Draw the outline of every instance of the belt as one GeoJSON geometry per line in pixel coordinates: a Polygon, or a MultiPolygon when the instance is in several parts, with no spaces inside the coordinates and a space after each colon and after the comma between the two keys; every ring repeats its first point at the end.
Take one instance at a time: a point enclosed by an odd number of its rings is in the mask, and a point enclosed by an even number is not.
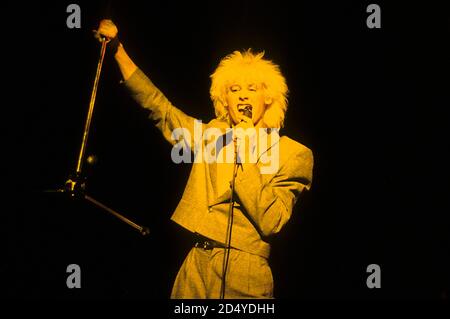
{"type": "Polygon", "coordinates": [[[226,246],[216,241],[203,236],[199,234],[196,234],[196,238],[194,246],[197,248],[201,248],[205,250],[210,250],[214,248],[226,248],[226,246]]]}

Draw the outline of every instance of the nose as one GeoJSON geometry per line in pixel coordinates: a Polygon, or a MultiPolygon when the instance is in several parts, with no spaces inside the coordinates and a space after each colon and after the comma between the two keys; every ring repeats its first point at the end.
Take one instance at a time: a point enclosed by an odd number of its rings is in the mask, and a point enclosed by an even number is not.
{"type": "Polygon", "coordinates": [[[248,96],[243,94],[242,93],[239,97],[239,101],[243,101],[241,102],[246,101],[248,100],[248,96]]]}

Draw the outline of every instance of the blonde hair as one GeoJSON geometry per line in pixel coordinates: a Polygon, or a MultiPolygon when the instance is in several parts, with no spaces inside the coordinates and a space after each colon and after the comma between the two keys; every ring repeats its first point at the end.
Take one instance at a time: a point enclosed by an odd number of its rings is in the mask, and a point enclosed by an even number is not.
{"type": "Polygon", "coordinates": [[[244,78],[253,80],[262,85],[266,97],[270,97],[272,103],[266,106],[265,112],[263,118],[264,126],[268,128],[279,128],[283,127],[288,101],[287,99],[288,89],[284,76],[282,75],[278,65],[269,60],[263,59],[264,52],[253,54],[250,49],[243,52],[235,51],[221,60],[218,67],[210,77],[212,81],[210,91],[211,100],[212,100],[217,118],[229,120],[228,112],[226,108],[225,97],[229,86],[235,80],[244,78]]]}

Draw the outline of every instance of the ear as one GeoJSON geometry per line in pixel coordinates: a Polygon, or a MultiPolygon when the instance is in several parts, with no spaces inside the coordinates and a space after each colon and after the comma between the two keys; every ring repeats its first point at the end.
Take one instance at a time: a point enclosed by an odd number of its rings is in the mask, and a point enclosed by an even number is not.
{"type": "Polygon", "coordinates": [[[266,96],[265,99],[265,104],[267,105],[271,105],[273,101],[272,97],[266,96]]]}

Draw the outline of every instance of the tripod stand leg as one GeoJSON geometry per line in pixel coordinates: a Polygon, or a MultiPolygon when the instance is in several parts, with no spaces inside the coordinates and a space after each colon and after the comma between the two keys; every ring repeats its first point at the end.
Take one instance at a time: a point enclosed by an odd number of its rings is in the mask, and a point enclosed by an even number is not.
{"type": "Polygon", "coordinates": [[[149,229],[146,227],[141,226],[137,224],[125,217],[119,213],[101,203],[89,196],[84,194],[84,198],[88,201],[101,208],[113,215],[137,230],[142,234],[140,235],[147,236],[149,233],[149,229]]]}

